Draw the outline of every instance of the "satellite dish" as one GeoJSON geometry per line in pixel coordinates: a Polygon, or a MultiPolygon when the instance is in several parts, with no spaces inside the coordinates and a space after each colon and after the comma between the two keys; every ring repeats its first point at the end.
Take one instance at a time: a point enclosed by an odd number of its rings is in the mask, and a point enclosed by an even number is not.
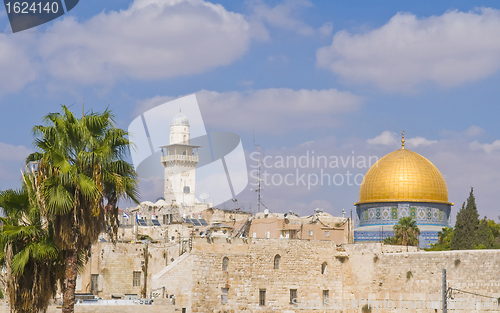
{"type": "Polygon", "coordinates": [[[284,218],[287,218],[289,214],[287,213],[285,213],[284,216],[284,218]]]}
{"type": "Polygon", "coordinates": [[[268,215],[269,214],[269,210],[267,209],[265,209],[264,212],[265,215],[268,215]]]}
{"type": "Polygon", "coordinates": [[[211,196],[207,193],[203,193],[199,195],[200,199],[205,200],[209,198],[211,196]]]}

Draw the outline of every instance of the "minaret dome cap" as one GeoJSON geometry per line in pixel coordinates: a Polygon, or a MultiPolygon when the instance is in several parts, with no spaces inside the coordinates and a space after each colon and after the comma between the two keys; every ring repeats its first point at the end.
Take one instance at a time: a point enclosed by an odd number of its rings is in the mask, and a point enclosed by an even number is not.
{"type": "Polygon", "coordinates": [[[189,121],[187,117],[183,114],[180,111],[179,114],[178,114],[173,118],[172,123],[173,126],[178,125],[185,125],[189,126],[189,121]]]}

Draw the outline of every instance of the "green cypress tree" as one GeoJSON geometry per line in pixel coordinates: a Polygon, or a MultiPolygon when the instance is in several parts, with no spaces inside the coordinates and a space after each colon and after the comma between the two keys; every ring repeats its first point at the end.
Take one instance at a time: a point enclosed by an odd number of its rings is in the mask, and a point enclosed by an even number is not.
{"type": "Polygon", "coordinates": [[[473,189],[472,186],[469,197],[467,200],[467,204],[463,203],[461,210],[457,214],[456,223],[454,228],[454,232],[451,240],[450,249],[453,250],[457,250],[474,249],[474,245],[478,243],[477,235],[479,224],[479,216],[476,205],[475,200],[473,193],[473,189]]]}

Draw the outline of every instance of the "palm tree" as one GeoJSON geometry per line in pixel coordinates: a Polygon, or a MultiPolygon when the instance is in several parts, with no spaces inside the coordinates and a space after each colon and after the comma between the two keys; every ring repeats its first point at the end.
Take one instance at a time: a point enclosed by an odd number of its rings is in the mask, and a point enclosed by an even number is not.
{"type": "Polygon", "coordinates": [[[53,223],[57,247],[64,251],[65,267],[64,281],[62,285],[63,293],[63,313],[74,312],[74,306],[78,259],[81,254],[89,255],[92,244],[96,242],[100,234],[109,230],[113,238],[116,238],[118,210],[116,206],[119,199],[126,197],[138,203],[137,176],[131,165],[123,160],[129,150],[130,142],[127,137],[128,133],[114,127],[113,116],[109,110],[99,113],[90,112],[79,119],[74,116],[66,106],[62,106],[62,113],[50,113],[44,119],[46,125],[35,126],[32,131],[36,137],[35,144],[36,152],[27,157],[27,164],[36,164],[36,176],[40,184],[38,190],[38,197],[44,212],[53,223]]]}
{"type": "Polygon", "coordinates": [[[63,269],[61,254],[55,245],[50,225],[40,213],[40,210],[31,188],[33,182],[28,174],[23,174],[24,182],[21,190],[9,190],[0,192],[0,205],[3,209],[4,217],[0,218],[2,225],[0,232],[0,263],[7,270],[5,284],[13,312],[23,313],[45,311],[49,303],[50,298],[54,297],[57,289],[57,282],[62,276],[63,269]]]}
{"type": "Polygon", "coordinates": [[[420,235],[420,230],[416,224],[416,221],[409,217],[402,217],[394,227],[395,238],[400,237],[401,239],[401,244],[407,246],[408,250],[408,245],[417,246],[419,242],[418,236],[420,235]]]}

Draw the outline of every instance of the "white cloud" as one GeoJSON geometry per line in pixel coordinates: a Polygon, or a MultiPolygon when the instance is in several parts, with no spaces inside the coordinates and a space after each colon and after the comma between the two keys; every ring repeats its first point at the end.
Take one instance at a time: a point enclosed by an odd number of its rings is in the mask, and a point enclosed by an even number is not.
{"type": "Polygon", "coordinates": [[[6,92],[14,92],[19,90],[27,84],[35,79],[37,74],[38,64],[31,59],[28,52],[31,47],[30,42],[33,38],[32,36],[27,34],[22,36],[4,33],[0,33],[0,95],[6,92]]]}
{"type": "Polygon", "coordinates": [[[137,79],[153,79],[198,73],[214,67],[228,65],[247,51],[252,37],[256,36],[251,26],[242,15],[228,11],[221,5],[198,0],[169,1],[151,0],[136,0],[127,10],[103,12],[86,21],[81,22],[72,17],[56,22],[40,40],[40,53],[48,71],[56,77],[85,83],[106,82],[112,81],[119,77],[129,77],[137,79]]]}
{"type": "Polygon", "coordinates": [[[474,141],[469,144],[469,148],[474,151],[482,150],[483,151],[489,154],[490,154],[496,151],[500,150],[500,140],[495,140],[493,143],[489,144],[482,144],[477,141],[474,141]]]}
{"type": "Polygon", "coordinates": [[[254,85],[255,83],[254,81],[248,80],[243,80],[239,82],[239,85],[246,87],[250,87],[254,85]]]}
{"type": "Polygon", "coordinates": [[[20,161],[25,159],[28,155],[32,153],[32,151],[24,146],[23,145],[17,146],[16,146],[9,144],[0,142],[0,160],[3,161],[20,161]]]}
{"type": "Polygon", "coordinates": [[[414,138],[406,139],[405,141],[409,146],[416,147],[421,146],[425,146],[437,143],[439,141],[435,140],[429,140],[425,138],[421,137],[416,137],[414,138]]]}
{"type": "Polygon", "coordinates": [[[332,30],[332,25],[330,22],[326,23],[317,30],[307,24],[296,17],[297,13],[306,8],[313,7],[312,1],[306,0],[286,0],[276,6],[272,7],[260,0],[249,1],[249,7],[254,11],[252,18],[257,21],[261,21],[269,25],[279,28],[295,32],[304,36],[313,36],[318,34],[324,36],[330,35],[332,30]]]}
{"type": "Polygon", "coordinates": [[[484,129],[478,126],[473,125],[471,126],[463,132],[468,137],[475,137],[479,135],[484,132],[484,129]]]}
{"type": "MultiPolygon", "coordinates": [[[[384,131],[379,135],[374,138],[367,140],[367,143],[373,145],[396,146],[401,139],[396,133],[388,131],[384,131]]],[[[409,138],[405,139],[406,145],[411,147],[426,146],[439,142],[435,140],[429,140],[425,138],[421,137],[415,137],[413,138],[409,138]]]]}
{"type": "Polygon", "coordinates": [[[388,131],[384,131],[379,135],[374,138],[366,140],[369,144],[380,145],[396,145],[397,141],[397,137],[396,133],[388,131]]]}
{"type": "Polygon", "coordinates": [[[204,119],[205,123],[213,127],[223,127],[236,130],[253,130],[271,133],[285,133],[293,129],[306,129],[320,127],[332,127],[340,124],[339,116],[344,113],[355,111],[359,108],[362,102],[362,98],[347,92],[339,91],[335,89],[321,90],[309,90],[305,89],[297,90],[285,88],[270,88],[268,89],[253,90],[241,92],[219,92],[203,90],[196,93],[204,119]]]}
{"type": "Polygon", "coordinates": [[[454,86],[467,82],[479,80],[496,72],[500,67],[500,10],[483,8],[468,12],[450,11],[440,16],[433,16],[421,19],[412,14],[398,13],[383,26],[362,34],[351,34],[346,31],[340,31],[334,35],[332,45],[317,50],[317,65],[329,69],[348,81],[358,83],[370,83],[388,91],[412,92],[417,84],[429,81],[443,86],[454,86]]]}
{"type": "Polygon", "coordinates": [[[333,28],[333,24],[330,22],[328,22],[326,23],[318,29],[318,33],[322,36],[327,37],[325,36],[330,36],[332,32],[333,28]]]}
{"type": "MultiPolygon", "coordinates": [[[[334,127],[340,124],[340,114],[356,111],[361,106],[362,98],[349,92],[339,91],[335,89],[321,90],[309,90],[305,89],[297,90],[285,88],[270,88],[257,90],[220,92],[202,90],[195,93],[203,116],[204,123],[212,129],[230,129],[234,131],[252,131],[282,134],[294,129],[306,129],[320,127],[334,127]]],[[[153,107],[174,99],[169,96],[158,96],[153,98],[139,101],[135,116],[153,107]]]]}
{"type": "Polygon", "coordinates": [[[5,143],[0,142],[0,190],[3,190],[13,188],[19,188],[21,185],[21,170],[25,168],[23,165],[26,158],[32,151],[26,147],[22,145],[17,146],[5,143]]]}

